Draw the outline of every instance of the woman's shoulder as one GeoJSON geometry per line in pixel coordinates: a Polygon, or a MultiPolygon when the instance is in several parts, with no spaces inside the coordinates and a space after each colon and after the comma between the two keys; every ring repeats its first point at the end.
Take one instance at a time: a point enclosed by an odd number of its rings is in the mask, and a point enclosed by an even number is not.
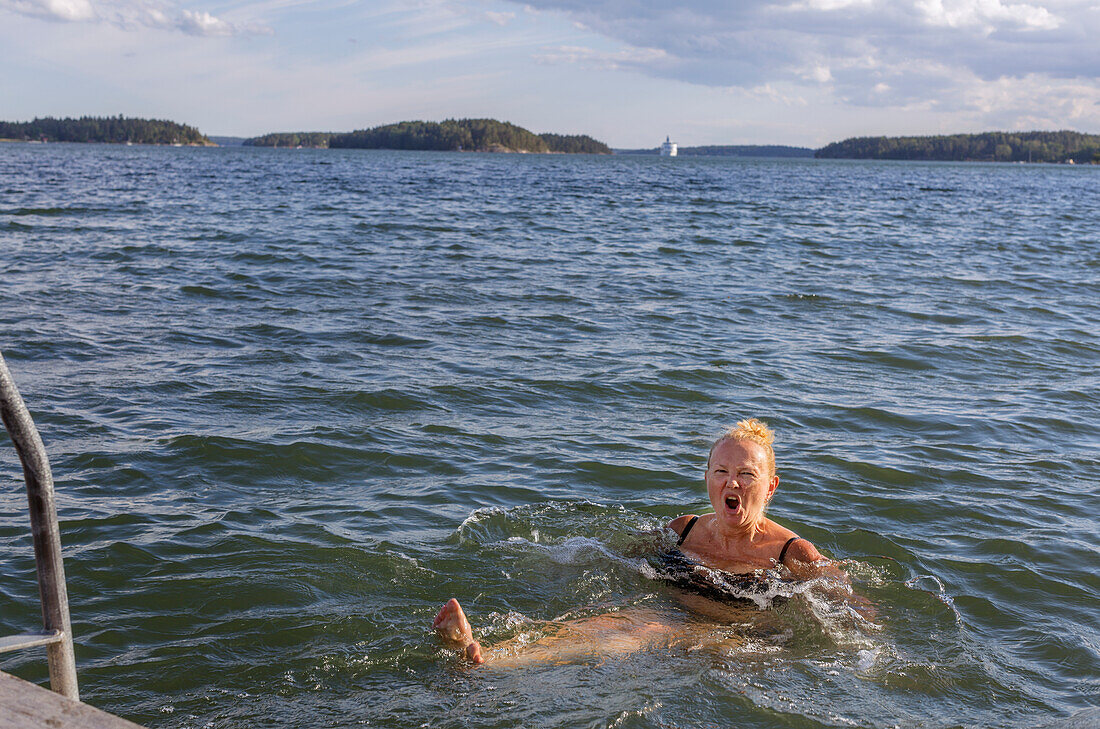
{"type": "Polygon", "coordinates": [[[793,531],[774,522],[769,520],[773,535],[773,541],[782,545],[783,563],[793,560],[810,564],[824,558],[809,540],[800,536],[793,531]]]}
{"type": "Polygon", "coordinates": [[[680,535],[690,522],[698,517],[698,515],[692,514],[685,514],[672,519],[665,527],[669,529],[680,535]]]}
{"type": "Polygon", "coordinates": [[[813,564],[825,558],[808,539],[793,534],[784,541],[780,552],[781,556],[779,562],[789,566],[793,563],[813,564]]]}
{"type": "Polygon", "coordinates": [[[790,543],[785,556],[787,561],[793,560],[804,563],[814,563],[825,558],[823,556],[809,540],[801,537],[796,537],[790,543]]]}

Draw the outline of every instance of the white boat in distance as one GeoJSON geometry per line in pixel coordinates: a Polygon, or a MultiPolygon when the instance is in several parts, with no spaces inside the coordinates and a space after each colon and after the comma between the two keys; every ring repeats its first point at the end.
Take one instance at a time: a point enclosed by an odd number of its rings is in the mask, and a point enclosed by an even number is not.
{"type": "Polygon", "coordinates": [[[678,150],[677,143],[671,142],[669,136],[666,136],[666,141],[660,146],[660,155],[673,157],[677,156],[678,150]]]}

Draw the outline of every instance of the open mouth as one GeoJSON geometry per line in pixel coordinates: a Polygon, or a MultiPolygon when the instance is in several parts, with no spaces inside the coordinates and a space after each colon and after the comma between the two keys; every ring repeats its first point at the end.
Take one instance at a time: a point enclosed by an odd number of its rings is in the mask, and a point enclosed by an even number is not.
{"type": "Polygon", "coordinates": [[[724,501],[726,508],[733,512],[739,511],[741,504],[741,500],[739,496],[735,495],[728,495],[724,501]]]}

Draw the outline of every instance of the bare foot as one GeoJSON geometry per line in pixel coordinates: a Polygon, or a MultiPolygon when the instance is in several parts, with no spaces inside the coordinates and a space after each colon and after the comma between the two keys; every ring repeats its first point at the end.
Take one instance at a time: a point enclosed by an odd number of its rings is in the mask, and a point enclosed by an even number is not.
{"type": "Polygon", "coordinates": [[[433,627],[447,646],[461,651],[469,661],[475,664],[479,664],[484,662],[479,643],[473,639],[471,626],[466,618],[460,605],[456,599],[452,598],[441,609],[433,622],[433,627]]]}

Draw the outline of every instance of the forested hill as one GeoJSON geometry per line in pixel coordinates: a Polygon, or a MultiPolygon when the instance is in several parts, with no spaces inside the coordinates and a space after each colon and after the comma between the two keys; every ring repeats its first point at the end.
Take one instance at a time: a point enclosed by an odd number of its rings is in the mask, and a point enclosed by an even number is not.
{"type": "Polygon", "coordinates": [[[359,148],[416,150],[469,151],[592,153],[609,154],[610,150],[606,145],[586,135],[537,134],[516,125],[491,119],[459,119],[440,122],[408,121],[345,133],[275,133],[247,140],[245,144],[252,146],[359,148]]]}
{"type": "Polygon", "coordinates": [[[287,132],[283,133],[271,133],[243,140],[243,146],[272,147],[300,147],[323,148],[329,147],[330,141],[337,134],[329,132],[287,132]]]}
{"type": "Polygon", "coordinates": [[[152,144],[176,144],[214,146],[212,142],[195,128],[170,121],[120,117],[89,117],[56,119],[51,117],[37,118],[30,122],[0,122],[0,139],[57,142],[86,142],[152,144]]]}
{"type": "Polygon", "coordinates": [[[822,158],[875,159],[935,161],[1066,162],[1085,163],[1100,162],[1100,135],[1091,135],[1070,131],[1042,132],[1035,131],[1019,133],[993,132],[944,136],[906,137],[872,137],[852,138],[830,144],[816,152],[815,157],[822,158]]]}
{"type": "Polygon", "coordinates": [[[488,119],[464,119],[439,122],[408,121],[337,135],[330,141],[330,148],[379,148],[413,150],[512,151],[535,152],[548,152],[549,148],[545,141],[530,131],[512,124],[488,119]]]}
{"type": "Polygon", "coordinates": [[[562,135],[550,133],[543,133],[538,136],[548,145],[550,151],[556,153],[610,154],[611,150],[606,144],[586,135],[562,135]]]}

